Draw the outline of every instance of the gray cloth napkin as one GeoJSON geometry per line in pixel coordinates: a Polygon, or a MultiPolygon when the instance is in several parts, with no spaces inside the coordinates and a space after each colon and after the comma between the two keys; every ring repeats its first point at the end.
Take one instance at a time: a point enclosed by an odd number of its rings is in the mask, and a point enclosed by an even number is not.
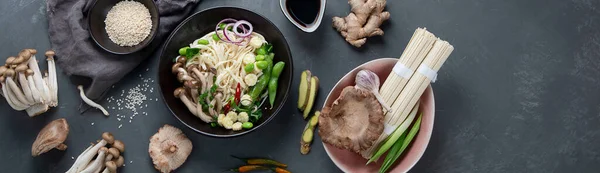
{"type": "Polygon", "coordinates": [[[58,65],[68,76],[85,77],[91,79],[91,83],[87,89],[86,94],[90,99],[97,100],[101,98],[104,92],[121,79],[141,62],[151,55],[161,44],[165,37],[186,17],[190,14],[199,0],[154,0],[158,8],[160,19],[160,24],[153,42],[147,47],[133,54],[125,55],[117,55],[107,52],[94,43],[88,31],[87,13],[96,0],[47,0],[47,13],[49,24],[49,35],[52,47],[56,54],[56,61],[58,65]]]}

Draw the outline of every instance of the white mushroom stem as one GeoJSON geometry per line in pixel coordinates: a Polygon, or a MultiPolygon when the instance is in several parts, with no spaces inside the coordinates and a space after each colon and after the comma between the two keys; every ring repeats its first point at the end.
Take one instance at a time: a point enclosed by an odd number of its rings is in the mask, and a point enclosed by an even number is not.
{"type": "Polygon", "coordinates": [[[50,107],[46,104],[42,103],[37,103],[25,109],[28,115],[28,116],[33,117],[41,114],[46,112],[49,108],[50,107]]]}
{"type": "MultiPolygon", "coordinates": [[[[212,118],[203,112],[202,107],[202,105],[198,103],[196,107],[196,113],[195,115],[201,119],[203,121],[209,123],[214,121],[213,118],[212,118]]],[[[195,111],[189,110],[193,112],[195,111]]]]}
{"type": "Polygon", "coordinates": [[[29,86],[29,84],[25,75],[23,72],[19,72],[18,75],[18,80],[21,86],[21,88],[28,102],[32,103],[36,103],[35,99],[33,97],[31,90],[29,86]]]}
{"type": "Polygon", "coordinates": [[[107,168],[106,168],[101,172],[104,173],[110,173],[109,169],[107,168]]]}
{"type": "Polygon", "coordinates": [[[28,75],[30,76],[27,76],[28,85],[30,88],[31,93],[35,103],[42,103],[43,101],[40,91],[39,91],[34,82],[33,76],[32,75],[28,75]]]}
{"type": "Polygon", "coordinates": [[[89,99],[85,94],[82,85],[78,85],[77,87],[80,91],[80,96],[85,103],[91,106],[101,110],[105,116],[108,116],[109,114],[102,106],[89,99]]]}
{"type": "Polygon", "coordinates": [[[55,66],[55,62],[53,56],[48,56],[47,60],[48,64],[49,78],[49,83],[48,81],[49,88],[51,91],[51,105],[56,106],[58,103],[58,87],[56,70],[55,66]]]}
{"type": "Polygon", "coordinates": [[[45,81],[43,80],[41,71],[40,71],[35,55],[32,55],[32,56],[29,60],[28,64],[31,70],[32,69],[34,71],[33,76],[34,82],[36,87],[41,95],[41,97],[44,103],[51,101],[49,93],[50,91],[45,81]]]}
{"type": "Polygon", "coordinates": [[[72,166],[67,172],[68,173],[78,173],[84,170],[87,165],[98,152],[102,146],[103,147],[108,143],[104,139],[102,140],[92,147],[87,149],[77,158],[75,162],[72,166]]]}
{"type": "Polygon", "coordinates": [[[7,83],[9,87],[15,95],[18,100],[22,103],[26,105],[28,107],[34,104],[34,103],[29,102],[26,98],[26,97],[22,91],[10,76],[7,76],[6,81],[6,85],[7,83]]]}
{"type": "Polygon", "coordinates": [[[21,104],[13,102],[13,98],[12,100],[11,95],[12,95],[7,86],[6,83],[2,83],[3,87],[2,88],[3,95],[5,98],[8,104],[15,110],[20,111],[26,109],[27,107],[21,104]]]}
{"type": "Polygon", "coordinates": [[[100,150],[96,159],[91,162],[83,171],[79,172],[80,173],[93,173],[100,172],[102,169],[104,162],[105,162],[106,152],[105,150],[100,150]]]}

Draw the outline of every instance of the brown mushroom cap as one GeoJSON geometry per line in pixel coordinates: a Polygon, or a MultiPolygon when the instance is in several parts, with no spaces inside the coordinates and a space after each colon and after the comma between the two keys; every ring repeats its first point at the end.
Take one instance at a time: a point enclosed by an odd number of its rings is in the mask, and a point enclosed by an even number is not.
{"type": "Polygon", "coordinates": [[[26,76],[30,76],[34,74],[34,71],[30,69],[28,69],[25,71],[25,74],[26,76]]]}
{"type": "Polygon", "coordinates": [[[6,65],[12,65],[14,60],[17,58],[12,56],[10,57],[8,57],[5,61],[6,65]]]}
{"type": "Polygon", "coordinates": [[[9,68],[9,69],[6,70],[5,73],[4,73],[7,78],[10,77],[11,77],[11,78],[15,76],[15,71],[14,70],[9,68]]]}
{"type": "Polygon", "coordinates": [[[37,54],[37,50],[35,49],[24,49],[30,52],[32,54],[37,54]]]}
{"type": "Polygon", "coordinates": [[[113,147],[119,150],[121,153],[125,151],[125,145],[122,141],[118,140],[115,140],[113,144],[112,143],[112,147],[113,147]]]}
{"type": "Polygon", "coordinates": [[[3,76],[6,71],[8,68],[5,66],[0,66],[0,76],[3,76]]]}
{"type": "Polygon", "coordinates": [[[169,125],[165,125],[159,129],[157,133],[153,135],[150,139],[149,148],[149,154],[153,161],[154,167],[158,170],[162,172],[170,172],[176,169],[182,165],[190,154],[193,146],[191,142],[181,130],[175,127],[169,125]]]}
{"type": "Polygon", "coordinates": [[[117,166],[117,164],[113,161],[109,161],[105,162],[105,164],[106,168],[110,171],[109,172],[113,173],[116,172],[117,166]]]}
{"type": "Polygon", "coordinates": [[[16,57],[12,63],[14,64],[12,65],[16,65],[23,64],[25,62],[26,62],[27,59],[26,58],[22,56],[17,56],[19,57],[16,57]]]}
{"type": "Polygon", "coordinates": [[[173,74],[177,74],[179,72],[178,69],[181,68],[182,68],[183,64],[181,63],[175,63],[172,67],[172,72],[173,74]]]}
{"type": "Polygon", "coordinates": [[[120,167],[124,165],[124,159],[122,155],[117,159],[116,158],[115,164],[116,162],[117,167],[120,167]]]}
{"type": "Polygon", "coordinates": [[[28,67],[26,64],[22,64],[18,65],[15,69],[15,71],[19,73],[27,71],[28,67]]]}
{"type": "Polygon", "coordinates": [[[174,96],[177,98],[179,98],[181,94],[185,94],[185,89],[181,87],[177,88],[174,92],[174,96]]]}
{"type": "Polygon", "coordinates": [[[107,143],[112,145],[113,144],[115,140],[114,141],[114,137],[111,133],[107,132],[104,132],[102,135],[102,140],[103,138],[106,142],[107,140],[107,143]]]}
{"type": "Polygon", "coordinates": [[[54,148],[65,150],[67,146],[63,144],[63,143],[67,137],[69,132],[69,126],[67,122],[64,118],[60,118],[51,122],[42,129],[39,133],[37,137],[32,146],[32,156],[37,156],[50,150],[54,148]]]}
{"type": "Polygon", "coordinates": [[[118,149],[113,147],[111,148],[109,148],[108,151],[113,157],[114,158],[118,158],[120,155],[120,153],[118,149]]]}
{"type": "Polygon", "coordinates": [[[176,59],[177,63],[185,64],[187,60],[186,59],[185,57],[181,56],[178,58],[177,57],[177,61],[176,59]]]}
{"type": "Polygon", "coordinates": [[[25,49],[21,51],[21,53],[20,51],[18,55],[27,59],[31,58],[32,54],[31,52],[25,49]]]}
{"type": "Polygon", "coordinates": [[[324,142],[339,148],[353,151],[359,153],[370,148],[379,137],[385,128],[383,123],[384,115],[381,106],[373,94],[369,91],[362,89],[355,88],[354,86],[345,87],[339,96],[330,107],[325,107],[322,112],[319,118],[319,134],[324,142]]]}
{"type": "Polygon", "coordinates": [[[189,80],[184,82],[184,86],[188,87],[189,88],[196,89],[200,86],[197,85],[200,84],[196,81],[193,81],[189,80]]]}
{"type": "Polygon", "coordinates": [[[53,57],[55,54],[56,53],[52,50],[49,50],[45,52],[45,56],[53,57]]]}

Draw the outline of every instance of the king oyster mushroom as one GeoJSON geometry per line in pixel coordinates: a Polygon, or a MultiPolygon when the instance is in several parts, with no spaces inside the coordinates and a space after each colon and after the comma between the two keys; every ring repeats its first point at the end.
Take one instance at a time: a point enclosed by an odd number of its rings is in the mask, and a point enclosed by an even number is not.
{"type": "Polygon", "coordinates": [[[161,172],[166,173],[170,172],[176,169],[182,165],[186,160],[192,150],[192,143],[181,130],[175,127],[169,125],[165,125],[159,129],[157,133],[153,135],[150,139],[149,148],[149,154],[153,161],[154,167],[161,172]]]}
{"type": "Polygon", "coordinates": [[[383,124],[384,115],[380,104],[373,94],[369,91],[351,86],[348,86],[341,91],[340,97],[335,100],[331,107],[325,107],[322,112],[319,118],[319,134],[324,142],[332,145],[338,148],[350,150],[359,153],[370,148],[384,130],[384,122],[383,124]]]}
{"type": "Polygon", "coordinates": [[[69,132],[69,126],[67,122],[64,118],[62,118],[53,121],[46,125],[39,133],[37,137],[32,146],[32,156],[34,157],[47,152],[54,148],[61,150],[65,150],[68,146],[63,143],[67,137],[69,132]]]}

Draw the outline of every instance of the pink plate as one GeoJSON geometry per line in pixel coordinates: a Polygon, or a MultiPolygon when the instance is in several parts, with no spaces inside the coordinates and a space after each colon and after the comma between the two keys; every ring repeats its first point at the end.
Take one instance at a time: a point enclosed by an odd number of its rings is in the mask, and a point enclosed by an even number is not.
{"type": "MultiPolygon", "coordinates": [[[[390,170],[390,172],[397,173],[403,173],[409,171],[419,160],[425,151],[431,136],[434,122],[434,110],[435,106],[433,92],[431,86],[429,86],[421,97],[420,106],[420,110],[423,114],[420,130],[409,147],[390,170]]],[[[351,173],[365,173],[378,172],[385,155],[381,157],[378,163],[373,163],[366,165],[367,160],[361,157],[360,155],[348,150],[339,149],[330,145],[323,143],[326,152],[336,166],[344,172],[351,173]]],[[[398,59],[396,58],[382,58],[380,59],[372,60],[357,67],[340,79],[330,92],[324,104],[327,106],[331,105],[333,101],[337,98],[343,88],[350,85],[354,85],[354,79],[356,74],[359,70],[366,69],[370,70],[376,73],[380,78],[381,83],[383,83],[391,71],[398,59]]]]}

